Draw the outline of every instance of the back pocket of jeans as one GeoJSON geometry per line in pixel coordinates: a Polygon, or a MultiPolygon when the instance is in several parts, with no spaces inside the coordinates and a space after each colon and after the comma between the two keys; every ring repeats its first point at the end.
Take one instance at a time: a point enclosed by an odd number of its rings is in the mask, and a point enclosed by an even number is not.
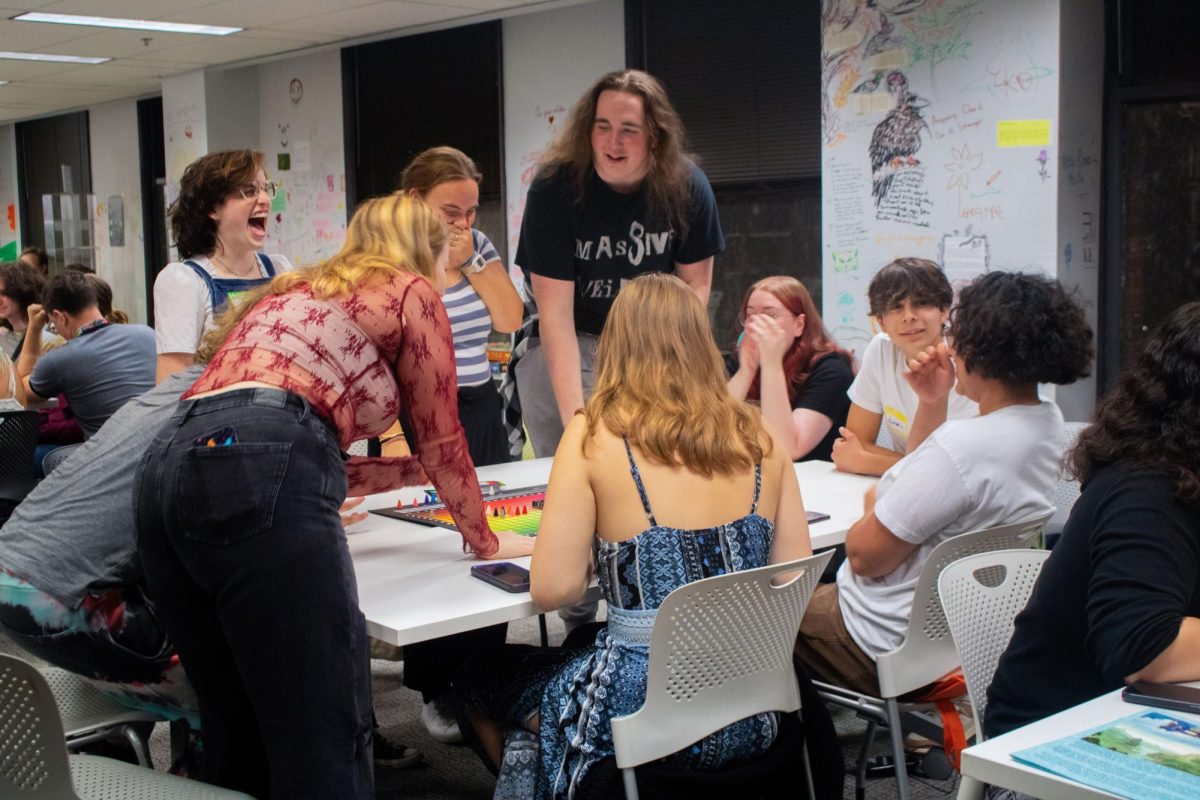
{"type": "Polygon", "coordinates": [[[229,545],[271,528],[278,495],[289,463],[291,443],[240,443],[220,447],[198,447],[187,450],[182,457],[176,477],[175,496],[178,500],[179,523],[184,536],[195,541],[229,545]]]}

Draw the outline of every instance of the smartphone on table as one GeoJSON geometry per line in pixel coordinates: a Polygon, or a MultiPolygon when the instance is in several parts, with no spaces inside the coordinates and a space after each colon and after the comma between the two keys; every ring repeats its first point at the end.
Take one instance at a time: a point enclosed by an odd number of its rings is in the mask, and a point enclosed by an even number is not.
{"type": "Polygon", "coordinates": [[[490,563],[473,565],[470,569],[472,576],[512,593],[528,592],[530,587],[528,570],[511,562],[494,562],[490,563]]]}
{"type": "Polygon", "coordinates": [[[1200,688],[1179,684],[1137,681],[1123,689],[1122,697],[1125,702],[1133,703],[1195,714],[1200,714],[1200,688]]]}

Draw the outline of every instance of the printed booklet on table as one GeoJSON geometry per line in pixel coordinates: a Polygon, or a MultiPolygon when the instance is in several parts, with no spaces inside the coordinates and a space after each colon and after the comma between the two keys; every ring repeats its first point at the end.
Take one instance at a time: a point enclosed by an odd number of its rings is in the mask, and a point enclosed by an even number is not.
{"type": "Polygon", "coordinates": [[[1079,734],[1013,753],[1012,757],[1017,760],[1096,788],[1134,800],[1193,800],[1200,797],[1200,717],[1168,711],[1150,711],[1132,715],[1079,734]]]}

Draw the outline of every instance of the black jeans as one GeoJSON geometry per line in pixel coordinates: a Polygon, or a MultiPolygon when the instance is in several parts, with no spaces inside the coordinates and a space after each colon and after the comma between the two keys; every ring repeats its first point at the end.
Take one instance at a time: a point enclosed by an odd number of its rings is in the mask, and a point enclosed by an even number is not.
{"type": "Polygon", "coordinates": [[[202,779],[263,798],[373,798],[369,649],[352,566],[338,511],[348,488],[335,432],[300,397],[274,389],[245,389],[183,403],[144,456],[135,492],[141,560],[151,595],[198,694],[205,740],[202,779]]]}

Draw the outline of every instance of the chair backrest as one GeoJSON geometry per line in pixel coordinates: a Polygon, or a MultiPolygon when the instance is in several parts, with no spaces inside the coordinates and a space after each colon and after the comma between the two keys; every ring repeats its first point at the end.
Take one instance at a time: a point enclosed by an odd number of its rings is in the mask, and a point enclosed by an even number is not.
{"type": "Polygon", "coordinates": [[[876,658],[881,692],[884,697],[898,697],[935,681],[960,666],[937,590],[937,578],[948,564],[972,554],[1034,546],[1050,515],[1046,514],[1026,521],[964,533],[947,539],[936,547],[923,567],[915,589],[911,613],[904,641],[894,650],[876,658]]]}
{"type": "Polygon", "coordinates": [[[17,502],[23,500],[36,483],[33,470],[33,462],[36,446],[39,423],[38,412],[30,410],[0,411],[0,498],[17,502]]]}
{"type": "Polygon", "coordinates": [[[1056,509],[1047,526],[1051,532],[1060,532],[1065,524],[1075,503],[1081,494],[1080,483],[1066,470],[1066,457],[1073,449],[1081,431],[1092,423],[1085,422],[1066,422],[1064,426],[1065,436],[1064,441],[1063,462],[1060,466],[1058,477],[1055,484],[1053,501],[1056,509]]]}
{"type": "Polygon", "coordinates": [[[42,458],[42,466],[43,474],[48,476],[70,456],[82,447],[82,444],[73,444],[55,448],[49,452],[42,458]]]}
{"type": "Polygon", "coordinates": [[[805,609],[832,551],[803,559],[704,579],[677,588],[664,599],[656,617],[651,639],[645,703],[636,713],[611,720],[616,765],[624,769],[665,757],[734,722],[767,711],[796,711],[801,703],[793,662],[794,644],[805,609]],[[774,586],[774,578],[783,575],[788,579],[774,586]]]}
{"type": "Polygon", "coordinates": [[[76,797],[72,784],[63,730],[55,700],[47,683],[35,667],[18,658],[0,654],[0,796],[13,800],[28,799],[62,800],[76,797]]]}
{"type": "Polygon", "coordinates": [[[979,742],[983,739],[983,723],[988,691],[1000,657],[1012,638],[1015,618],[1026,605],[1045,561],[1051,554],[1047,551],[1023,549],[977,554],[952,563],[943,570],[939,578],[939,593],[955,646],[960,658],[976,723],[979,742]]]}

